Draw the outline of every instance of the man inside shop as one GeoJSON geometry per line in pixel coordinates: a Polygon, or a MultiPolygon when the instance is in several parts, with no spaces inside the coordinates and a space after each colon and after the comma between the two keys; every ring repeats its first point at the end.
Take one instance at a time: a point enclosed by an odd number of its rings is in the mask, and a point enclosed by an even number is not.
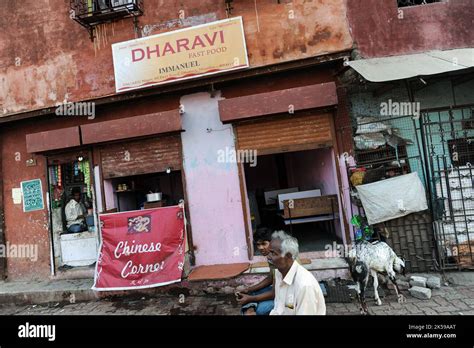
{"type": "Polygon", "coordinates": [[[86,222],[85,218],[87,213],[85,206],[81,200],[81,191],[79,187],[74,187],[72,190],[72,197],[65,207],[65,213],[67,225],[67,229],[69,233],[76,233],[81,232],[87,230],[86,222]]]}

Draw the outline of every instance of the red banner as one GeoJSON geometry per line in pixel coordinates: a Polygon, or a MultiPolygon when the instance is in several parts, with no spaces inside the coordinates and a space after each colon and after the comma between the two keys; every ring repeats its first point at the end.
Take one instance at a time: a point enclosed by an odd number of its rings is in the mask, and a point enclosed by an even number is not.
{"type": "Polygon", "coordinates": [[[182,272],[184,263],[185,245],[185,225],[184,210],[182,206],[160,208],[100,215],[102,242],[96,268],[94,290],[103,291],[136,289],[160,286],[181,281],[182,272]]]}

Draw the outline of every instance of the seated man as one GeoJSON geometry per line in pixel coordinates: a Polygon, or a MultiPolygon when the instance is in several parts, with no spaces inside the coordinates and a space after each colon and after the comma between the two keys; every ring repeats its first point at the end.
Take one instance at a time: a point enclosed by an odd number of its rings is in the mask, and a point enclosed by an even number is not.
{"type": "Polygon", "coordinates": [[[81,189],[75,186],[72,190],[72,197],[65,207],[65,212],[67,227],[68,232],[73,233],[81,232],[87,230],[87,225],[86,227],[85,221],[86,209],[84,205],[81,201],[81,189]]]}
{"type": "MultiPolygon", "coordinates": [[[[242,305],[242,314],[247,315],[268,315],[273,308],[274,291],[272,286],[273,282],[275,268],[269,261],[270,273],[263,281],[248,288],[236,293],[238,303],[242,305]]],[[[254,240],[256,241],[256,245],[258,249],[263,256],[268,256],[272,231],[267,228],[258,229],[254,236],[254,240]]]]}
{"type": "Polygon", "coordinates": [[[283,231],[273,232],[270,248],[270,257],[274,265],[277,269],[275,272],[275,283],[274,287],[275,291],[274,308],[269,315],[325,315],[326,311],[325,300],[321,289],[318,282],[313,275],[296,261],[299,253],[299,246],[297,240],[283,231]]]}

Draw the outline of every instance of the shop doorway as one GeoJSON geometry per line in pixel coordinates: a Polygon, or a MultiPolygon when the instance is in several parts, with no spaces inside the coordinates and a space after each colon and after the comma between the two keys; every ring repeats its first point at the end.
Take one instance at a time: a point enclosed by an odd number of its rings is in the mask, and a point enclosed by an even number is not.
{"type": "Polygon", "coordinates": [[[334,155],[334,151],[332,147],[273,154],[258,156],[256,165],[244,163],[245,181],[249,205],[249,213],[253,233],[260,228],[269,228],[273,230],[284,230],[290,233],[298,239],[301,252],[325,251],[328,245],[332,246],[334,242],[341,243],[342,235],[339,213],[338,198],[338,185],[334,155]]]}
{"type": "Polygon", "coordinates": [[[173,171],[169,169],[164,172],[153,173],[142,175],[136,175],[104,180],[104,186],[106,209],[108,213],[129,211],[154,208],[177,205],[180,201],[184,199],[183,186],[181,171],[173,171]]]}
{"type": "Polygon", "coordinates": [[[54,267],[54,273],[79,268],[93,268],[97,259],[99,240],[99,234],[97,228],[97,220],[94,200],[95,200],[90,152],[85,151],[47,157],[48,169],[48,187],[52,242],[52,259],[54,267]]]}

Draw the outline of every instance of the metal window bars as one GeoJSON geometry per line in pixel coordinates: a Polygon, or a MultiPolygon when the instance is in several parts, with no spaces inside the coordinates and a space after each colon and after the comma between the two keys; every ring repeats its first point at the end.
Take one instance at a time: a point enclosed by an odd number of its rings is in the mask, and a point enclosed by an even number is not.
{"type": "Polygon", "coordinates": [[[138,16],[143,15],[143,0],[70,0],[70,14],[71,18],[87,29],[90,35],[92,41],[94,37],[94,27],[100,24],[115,21],[121,19],[133,17],[136,22],[138,16]]]}

